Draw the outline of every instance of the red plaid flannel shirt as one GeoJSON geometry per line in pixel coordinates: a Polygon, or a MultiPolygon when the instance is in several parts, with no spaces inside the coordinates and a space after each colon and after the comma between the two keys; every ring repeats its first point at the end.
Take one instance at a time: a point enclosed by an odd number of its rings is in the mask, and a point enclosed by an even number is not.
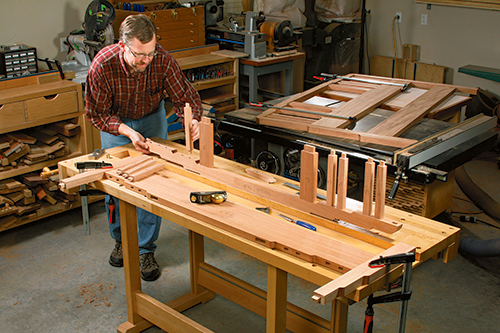
{"type": "Polygon", "coordinates": [[[100,130],[111,134],[118,135],[118,128],[122,122],[121,117],[137,120],[153,112],[159,105],[162,100],[169,97],[173,103],[175,112],[179,117],[183,117],[183,110],[186,102],[192,107],[192,114],[194,119],[200,120],[203,111],[199,94],[185,77],[175,59],[161,46],[157,45],[157,53],[145,71],[136,75],[129,74],[123,56],[123,51],[117,43],[104,48],[97,54],[92,63],[87,74],[85,106],[86,114],[90,122],[100,130]]]}

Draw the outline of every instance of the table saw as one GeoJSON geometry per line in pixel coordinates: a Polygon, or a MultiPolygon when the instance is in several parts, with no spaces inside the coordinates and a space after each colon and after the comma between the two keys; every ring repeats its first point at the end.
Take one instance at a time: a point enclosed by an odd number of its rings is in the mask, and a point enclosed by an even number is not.
{"type": "MultiPolygon", "coordinates": [[[[214,119],[218,131],[231,133],[245,142],[248,158],[254,167],[297,180],[300,174],[300,162],[296,156],[306,143],[314,145],[320,154],[318,187],[326,187],[325,161],[328,151],[333,148],[340,152],[345,152],[351,159],[353,189],[349,194],[352,198],[362,199],[362,192],[356,183],[363,178],[363,164],[369,157],[386,162],[389,166],[387,204],[396,208],[428,217],[434,217],[448,208],[451,201],[455,168],[495,145],[497,139],[496,118],[480,115],[464,120],[465,111],[478,89],[407,80],[393,79],[356,74],[347,75],[365,82],[339,79],[324,83],[305,92],[265,103],[277,105],[274,109],[248,107],[225,114],[223,118],[214,119]],[[341,115],[343,111],[357,116],[357,120],[353,122],[315,114],[327,113],[341,115]],[[403,90],[385,84],[409,85],[408,89],[403,90]],[[398,119],[392,119],[405,112],[411,116],[409,120],[400,115],[398,119]],[[301,113],[293,110],[302,109],[311,113],[301,113]],[[394,127],[398,130],[390,132],[394,127]]],[[[236,156],[242,155],[235,151],[236,156]]]]}

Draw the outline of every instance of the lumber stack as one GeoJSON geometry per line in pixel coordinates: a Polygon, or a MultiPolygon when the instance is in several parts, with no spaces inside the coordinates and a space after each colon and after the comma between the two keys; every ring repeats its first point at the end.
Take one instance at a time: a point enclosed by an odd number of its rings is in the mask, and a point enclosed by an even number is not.
{"type": "Polygon", "coordinates": [[[33,220],[64,210],[72,208],[78,198],[77,194],[67,194],[59,190],[58,183],[58,175],[54,175],[50,177],[42,179],[38,173],[33,172],[12,178],[5,179],[0,181],[0,231],[5,230],[14,226],[24,224],[24,222],[33,220]]]}
{"type": "Polygon", "coordinates": [[[42,162],[62,157],[69,154],[68,139],[79,134],[81,130],[79,125],[67,121],[64,121],[0,135],[0,172],[24,165],[30,166],[42,162]]]}

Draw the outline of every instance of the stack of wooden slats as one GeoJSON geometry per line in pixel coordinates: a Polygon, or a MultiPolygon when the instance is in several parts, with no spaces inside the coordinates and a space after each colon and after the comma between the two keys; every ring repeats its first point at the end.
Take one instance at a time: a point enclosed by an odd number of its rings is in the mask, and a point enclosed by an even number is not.
{"type": "Polygon", "coordinates": [[[0,149],[1,161],[0,172],[7,170],[20,165],[31,165],[51,159],[62,157],[69,153],[65,138],[72,137],[80,133],[80,125],[64,121],[19,131],[13,132],[0,135],[0,149]]]}

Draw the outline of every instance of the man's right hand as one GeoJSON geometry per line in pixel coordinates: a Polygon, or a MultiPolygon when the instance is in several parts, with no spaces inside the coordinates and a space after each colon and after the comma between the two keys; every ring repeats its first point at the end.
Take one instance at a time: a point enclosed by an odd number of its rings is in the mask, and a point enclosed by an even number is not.
{"type": "Polygon", "coordinates": [[[144,137],[139,133],[128,126],[122,123],[120,125],[118,130],[121,135],[125,135],[126,136],[130,139],[136,150],[142,153],[148,154],[150,153],[149,148],[144,137]]]}

